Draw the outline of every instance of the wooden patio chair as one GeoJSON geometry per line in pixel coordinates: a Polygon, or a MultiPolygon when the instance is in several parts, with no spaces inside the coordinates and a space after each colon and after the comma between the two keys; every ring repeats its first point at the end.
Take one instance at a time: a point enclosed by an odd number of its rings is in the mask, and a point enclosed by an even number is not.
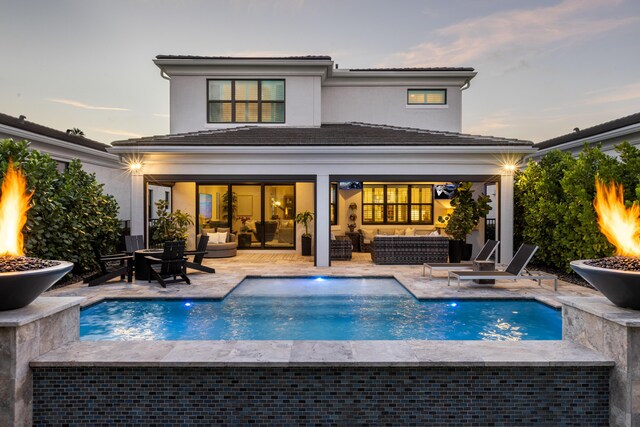
{"type": "Polygon", "coordinates": [[[144,237],[141,235],[130,235],[125,237],[125,248],[127,255],[131,255],[138,250],[145,249],[144,244],[144,237]]]}
{"type": "Polygon", "coordinates": [[[215,269],[201,264],[204,259],[204,256],[207,252],[207,246],[209,239],[209,235],[200,235],[197,246],[195,251],[185,251],[184,255],[194,257],[192,261],[186,261],[186,267],[208,273],[215,273],[215,269]]]}
{"type": "Polygon", "coordinates": [[[186,259],[184,255],[184,249],[185,243],[182,241],[175,241],[173,242],[165,242],[163,252],[160,258],[152,256],[146,256],[145,258],[148,264],[150,273],[148,282],[151,282],[152,278],[156,280],[166,289],[166,284],[183,281],[190,285],[190,280],[186,273],[186,259]],[[172,277],[172,280],[165,279],[172,277]]]}
{"type": "Polygon", "coordinates": [[[133,276],[133,256],[122,253],[107,255],[102,255],[97,242],[93,242],[92,247],[96,260],[100,268],[99,272],[91,276],[84,279],[82,283],[88,283],[88,286],[94,286],[106,283],[108,281],[116,277],[120,276],[121,280],[127,279],[128,282],[132,282],[133,276]]]}

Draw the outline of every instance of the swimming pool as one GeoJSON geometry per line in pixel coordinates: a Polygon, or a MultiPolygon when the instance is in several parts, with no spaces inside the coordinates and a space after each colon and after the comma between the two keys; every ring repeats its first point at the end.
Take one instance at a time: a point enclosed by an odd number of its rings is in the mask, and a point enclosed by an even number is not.
{"type": "Polygon", "coordinates": [[[561,340],[561,318],[560,311],[533,300],[417,300],[394,278],[289,278],[247,278],[225,300],[106,300],[81,310],[80,330],[81,340],[411,340],[561,340]]]}

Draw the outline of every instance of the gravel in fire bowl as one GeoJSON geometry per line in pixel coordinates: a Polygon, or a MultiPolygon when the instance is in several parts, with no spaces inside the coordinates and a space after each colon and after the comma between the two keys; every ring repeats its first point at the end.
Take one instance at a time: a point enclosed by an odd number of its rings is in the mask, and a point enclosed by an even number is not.
{"type": "Polygon", "coordinates": [[[636,257],[616,256],[612,257],[590,260],[586,261],[585,264],[596,267],[625,271],[640,271],[640,258],[636,257]]]}
{"type": "Polygon", "coordinates": [[[0,256],[0,273],[7,272],[17,272],[41,269],[58,265],[60,263],[55,261],[22,256],[18,257],[4,256],[0,256]]]}

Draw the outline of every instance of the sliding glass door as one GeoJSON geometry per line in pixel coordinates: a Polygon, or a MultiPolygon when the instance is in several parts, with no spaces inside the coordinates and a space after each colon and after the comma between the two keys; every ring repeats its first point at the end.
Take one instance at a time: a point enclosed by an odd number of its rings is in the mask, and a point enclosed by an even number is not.
{"type": "Polygon", "coordinates": [[[295,249],[295,184],[234,183],[236,184],[198,184],[198,202],[199,219],[198,223],[199,229],[210,229],[215,227],[231,228],[231,231],[237,233],[238,249],[295,249]]]}

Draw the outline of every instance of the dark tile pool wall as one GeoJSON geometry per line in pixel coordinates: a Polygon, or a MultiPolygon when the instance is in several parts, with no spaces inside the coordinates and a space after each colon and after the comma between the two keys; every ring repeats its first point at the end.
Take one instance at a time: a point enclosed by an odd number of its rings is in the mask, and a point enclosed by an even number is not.
{"type": "Polygon", "coordinates": [[[608,426],[609,367],[296,367],[282,368],[270,367],[182,368],[160,367],[40,367],[33,370],[33,417],[34,425],[206,425],[335,425],[344,426],[367,425],[403,425],[456,426],[477,425],[512,426],[608,426]]]}

